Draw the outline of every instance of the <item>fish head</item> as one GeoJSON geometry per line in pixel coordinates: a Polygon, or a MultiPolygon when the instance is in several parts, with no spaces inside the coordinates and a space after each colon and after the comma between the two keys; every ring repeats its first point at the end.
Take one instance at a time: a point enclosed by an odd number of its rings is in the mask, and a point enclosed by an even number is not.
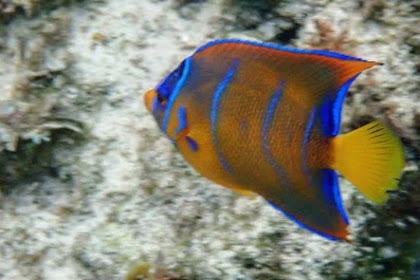
{"type": "Polygon", "coordinates": [[[182,79],[185,66],[185,59],[177,68],[166,76],[155,88],[150,90],[145,93],[144,98],[145,105],[148,111],[151,112],[159,126],[163,130],[164,130],[163,126],[165,115],[170,108],[168,108],[171,98],[177,89],[177,85],[180,81],[182,79]]]}

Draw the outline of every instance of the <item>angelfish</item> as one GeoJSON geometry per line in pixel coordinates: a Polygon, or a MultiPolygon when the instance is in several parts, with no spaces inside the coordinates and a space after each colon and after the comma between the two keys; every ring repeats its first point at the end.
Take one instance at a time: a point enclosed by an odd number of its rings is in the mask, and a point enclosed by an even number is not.
{"type": "Polygon", "coordinates": [[[225,39],[210,42],[199,48],[144,96],[146,107],[153,115],[161,129],[175,145],[186,160],[201,174],[216,183],[245,195],[260,194],[273,206],[302,227],[332,240],[348,240],[348,220],[341,200],[337,171],[350,181],[360,192],[373,202],[382,203],[387,199],[388,192],[396,189],[404,164],[403,150],[399,138],[381,122],[375,121],[347,134],[338,136],[343,101],[350,85],[362,71],[379,64],[343,54],[319,50],[300,50],[271,44],[231,39],[225,39]]]}

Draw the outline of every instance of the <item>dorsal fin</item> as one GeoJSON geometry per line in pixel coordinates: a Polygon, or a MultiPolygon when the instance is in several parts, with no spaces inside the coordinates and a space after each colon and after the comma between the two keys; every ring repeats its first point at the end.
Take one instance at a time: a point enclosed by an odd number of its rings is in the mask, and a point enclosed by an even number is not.
{"type": "Polygon", "coordinates": [[[348,88],[357,75],[363,71],[379,63],[365,60],[355,57],[323,50],[303,50],[280,46],[272,44],[232,39],[226,39],[213,41],[201,47],[193,54],[194,60],[202,60],[209,64],[217,58],[217,62],[224,61],[228,64],[237,59],[241,75],[249,79],[259,76],[264,78],[267,84],[277,84],[279,80],[285,79],[290,89],[287,95],[303,106],[311,107],[319,106],[327,99],[324,109],[328,109],[334,117],[331,117],[330,134],[337,130],[337,124],[340,120],[336,116],[340,113],[343,100],[348,88]]]}
{"type": "Polygon", "coordinates": [[[322,50],[313,50],[297,49],[278,45],[269,43],[265,43],[245,40],[235,39],[222,39],[220,40],[216,40],[209,42],[197,49],[195,53],[201,52],[210,47],[218,45],[231,44],[240,44],[244,45],[255,46],[263,48],[272,49],[287,52],[301,54],[313,54],[323,56],[345,60],[349,60],[367,62],[363,59],[334,52],[322,50]]]}

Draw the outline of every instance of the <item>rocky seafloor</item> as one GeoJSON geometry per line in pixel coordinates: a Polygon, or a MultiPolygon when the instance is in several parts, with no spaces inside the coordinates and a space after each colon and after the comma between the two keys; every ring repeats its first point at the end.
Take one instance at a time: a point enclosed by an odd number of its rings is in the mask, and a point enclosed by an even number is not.
{"type": "Polygon", "coordinates": [[[420,279],[420,9],[420,1],[372,0],[292,0],[286,1],[206,0],[101,0],[92,1],[50,0],[0,0],[0,279],[148,279],[165,280],[188,279],[420,279]],[[404,144],[406,165],[399,189],[384,205],[375,205],[369,202],[344,179],[340,179],[342,195],[351,223],[352,243],[331,242],[300,228],[260,199],[244,197],[207,181],[190,168],[160,131],[143,104],[143,93],[152,87],[197,47],[210,40],[220,38],[239,38],[278,43],[286,46],[332,50],[384,63],[362,74],[350,88],[343,110],[342,132],[346,132],[375,119],[382,119],[392,126],[404,144]]]}

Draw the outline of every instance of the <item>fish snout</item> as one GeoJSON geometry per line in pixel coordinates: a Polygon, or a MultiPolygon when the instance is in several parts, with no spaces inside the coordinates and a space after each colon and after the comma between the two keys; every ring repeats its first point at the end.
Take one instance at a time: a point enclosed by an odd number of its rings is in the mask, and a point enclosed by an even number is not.
{"type": "Polygon", "coordinates": [[[151,112],[152,110],[153,104],[153,100],[156,94],[155,90],[152,89],[152,90],[147,91],[144,95],[144,99],[145,105],[148,111],[151,112]]]}

